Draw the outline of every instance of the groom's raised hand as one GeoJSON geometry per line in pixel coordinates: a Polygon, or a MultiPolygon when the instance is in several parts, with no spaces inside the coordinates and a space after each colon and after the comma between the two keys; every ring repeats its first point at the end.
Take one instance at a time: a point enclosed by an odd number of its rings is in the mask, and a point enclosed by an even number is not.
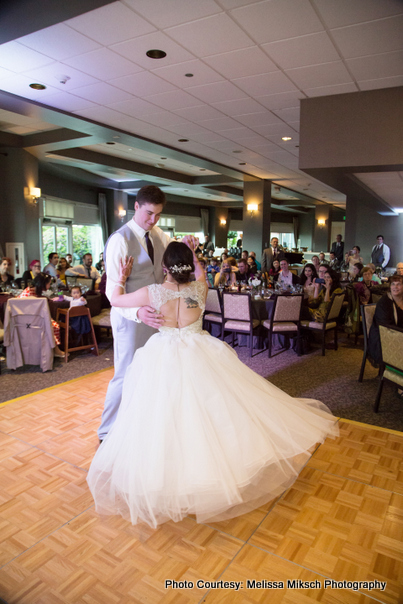
{"type": "Polygon", "coordinates": [[[156,329],[160,328],[164,323],[164,315],[156,311],[153,307],[149,306],[143,306],[137,311],[137,316],[141,321],[147,325],[156,329]]]}

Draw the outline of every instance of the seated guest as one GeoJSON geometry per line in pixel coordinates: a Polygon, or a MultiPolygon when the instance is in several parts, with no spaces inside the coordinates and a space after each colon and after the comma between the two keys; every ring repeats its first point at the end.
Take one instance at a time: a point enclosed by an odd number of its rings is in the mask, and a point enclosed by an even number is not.
{"type": "Polygon", "coordinates": [[[342,288],[340,287],[339,274],[332,269],[328,267],[325,273],[325,284],[321,289],[321,284],[317,281],[315,281],[315,287],[313,299],[308,302],[308,306],[302,308],[302,315],[306,318],[312,321],[323,322],[326,315],[326,313],[331,302],[331,298],[334,293],[342,293],[342,288]]]}
{"type": "Polygon", "coordinates": [[[66,276],[79,276],[92,279],[100,279],[100,275],[98,271],[92,264],[92,256],[89,252],[83,255],[83,264],[74,266],[66,270],[66,276]]]}
{"type": "MultiPolygon", "coordinates": [[[[32,286],[26,287],[22,293],[17,298],[34,297],[42,297],[45,291],[49,290],[51,284],[52,278],[49,274],[46,274],[42,272],[35,276],[33,281],[32,286]]],[[[64,357],[65,355],[60,349],[59,347],[61,343],[60,338],[60,328],[57,322],[51,319],[56,345],[54,349],[54,357],[64,357]]]]}
{"type": "Polygon", "coordinates": [[[361,271],[363,268],[363,264],[361,263],[357,263],[353,265],[351,265],[349,270],[350,280],[352,282],[357,282],[361,271]]]}
{"type": "Polygon", "coordinates": [[[241,283],[248,283],[249,278],[253,275],[252,274],[249,269],[248,263],[245,260],[241,259],[238,262],[238,273],[236,273],[236,280],[241,283]]]}
{"type": "Polygon", "coordinates": [[[66,277],[65,273],[70,267],[65,257],[61,257],[57,266],[57,271],[58,283],[60,283],[66,286],[66,277]]]}
{"type": "Polygon", "coordinates": [[[96,269],[100,272],[98,273],[103,274],[104,270],[104,263],[103,256],[103,252],[101,252],[100,255],[99,260],[96,264],[96,269]]]}
{"type": "Polygon", "coordinates": [[[372,279],[373,274],[370,267],[364,267],[360,272],[360,276],[359,281],[353,284],[356,291],[358,295],[360,305],[365,305],[372,302],[372,287],[377,284],[372,279]]]}
{"type": "Polygon", "coordinates": [[[280,270],[280,261],[278,260],[274,260],[271,268],[269,271],[269,276],[272,277],[277,276],[280,270]]]}
{"type": "Polygon", "coordinates": [[[203,257],[199,259],[199,263],[204,272],[206,282],[208,286],[209,287],[213,287],[214,285],[213,277],[207,273],[206,266],[207,268],[207,262],[206,258],[203,257]],[[211,281],[210,279],[211,276],[211,281]]]}
{"type": "Polygon", "coordinates": [[[230,255],[227,259],[227,262],[230,264],[232,271],[233,272],[237,273],[238,271],[237,262],[235,258],[231,256],[230,255]]]}
{"type": "Polygon", "coordinates": [[[317,255],[313,255],[311,259],[311,263],[313,264],[317,272],[319,272],[318,271],[320,264],[319,257],[317,255]]]}
{"type": "Polygon", "coordinates": [[[362,265],[363,265],[363,259],[360,255],[360,247],[356,245],[356,246],[353,247],[349,256],[349,262],[350,268],[356,264],[358,263],[362,265]]]}
{"type": "Polygon", "coordinates": [[[208,273],[213,275],[213,279],[214,278],[216,274],[220,272],[220,267],[218,264],[218,260],[214,257],[213,256],[210,260],[210,264],[206,267],[208,268],[206,269],[208,273]]]}
{"type": "Polygon", "coordinates": [[[57,270],[56,268],[59,261],[59,256],[57,252],[53,252],[48,255],[48,257],[49,263],[44,267],[43,272],[57,279],[57,270]]]}
{"type": "Polygon", "coordinates": [[[293,286],[300,283],[299,277],[293,273],[289,269],[289,265],[288,261],[284,258],[285,259],[280,260],[280,272],[273,279],[280,284],[284,288],[288,286],[293,286]]]}
{"type": "Polygon", "coordinates": [[[11,266],[12,262],[10,258],[6,257],[1,258],[0,269],[0,288],[1,286],[5,287],[9,285],[11,286],[12,282],[14,279],[13,275],[11,275],[8,271],[11,266]]]}
{"type": "Polygon", "coordinates": [[[247,259],[247,265],[248,263],[250,273],[254,275],[255,274],[258,272],[257,264],[252,256],[249,256],[247,259]]]}
{"type": "Polygon", "coordinates": [[[29,265],[29,270],[26,270],[23,274],[22,279],[25,283],[25,285],[27,285],[29,281],[33,281],[37,275],[41,272],[41,267],[40,260],[33,260],[29,265]]]}
{"type": "Polygon", "coordinates": [[[368,274],[370,271],[371,275],[371,278],[372,286],[375,284],[382,284],[382,282],[380,278],[374,273],[373,265],[365,265],[361,271],[358,281],[364,281],[363,274],[365,270],[368,274]]]}
{"type": "Polygon", "coordinates": [[[396,269],[396,274],[402,276],[403,276],[403,262],[401,262],[397,264],[396,269]]]}
{"type": "Polygon", "coordinates": [[[249,256],[253,258],[257,266],[258,271],[261,271],[261,263],[257,260],[256,253],[257,252],[251,251],[249,254],[249,256]]]}
{"type": "Polygon", "coordinates": [[[232,267],[228,259],[222,262],[220,271],[215,277],[214,283],[214,287],[219,287],[217,286],[223,285],[227,287],[235,285],[236,279],[236,274],[232,271],[232,267]]]}
{"type": "Polygon", "coordinates": [[[338,270],[340,265],[339,261],[336,257],[334,252],[330,252],[329,254],[330,258],[329,263],[329,267],[336,271],[338,270]]]}
{"type": "Polygon", "coordinates": [[[66,254],[66,261],[68,262],[69,266],[72,266],[73,262],[73,259],[71,254],[66,254]]]}
{"type": "Polygon", "coordinates": [[[322,264],[326,264],[324,263],[328,264],[327,263],[325,256],[325,253],[321,252],[319,254],[319,263],[322,264]]]}
{"type": "Polygon", "coordinates": [[[225,252],[222,252],[220,259],[221,263],[229,257],[228,253],[224,251],[225,252]]]}
{"type": "Polygon", "coordinates": [[[247,250],[242,250],[241,257],[242,259],[246,261],[248,260],[249,254],[247,250]]]}
{"type": "Polygon", "coordinates": [[[348,272],[350,268],[349,258],[350,256],[349,252],[346,252],[344,259],[340,264],[340,271],[343,272],[348,272]]]}
{"type": "Polygon", "coordinates": [[[395,325],[403,329],[403,276],[396,274],[390,277],[390,292],[386,293],[377,303],[373,322],[369,333],[368,350],[368,354],[370,358],[374,363],[379,365],[382,361],[381,346],[379,332],[379,323],[383,323],[389,325],[395,325]]]}
{"type": "Polygon", "coordinates": [[[304,267],[303,271],[300,277],[300,283],[303,287],[304,291],[304,297],[309,300],[309,299],[313,299],[314,295],[315,287],[315,281],[318,277],[315,267],[312,263],[307,263],[304,267]]]}

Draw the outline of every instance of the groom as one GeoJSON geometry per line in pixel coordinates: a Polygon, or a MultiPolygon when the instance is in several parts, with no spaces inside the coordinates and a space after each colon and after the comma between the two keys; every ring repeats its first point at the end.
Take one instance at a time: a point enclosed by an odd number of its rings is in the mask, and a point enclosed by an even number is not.
{"type": "MultiPolygon", "coordinates": [[[[110,236],[105,246],[104,254],[107,277],[106,294],[110,300],[115,287],[119,282],[119,269],[120,259],[124,260],[126,256],[133,256],[134,260],[132,272],[126,282],[126,293],[130,293],[150,284],[163,282],[162,258],[165,250],[170,241],[170,237],[156,226],[166,202],[165,193],[155,186],[149,185],[141,188],[138,192],[134,206],[135,214],[131,220],[110,236]]],[[[97,433],[101,443],[115,421],[121,399],[124,376],[137,348],[141,348],[163,323],[163,315],[156,313],[152,307],[146,306],[135,309],[111,308],[111,320],[114,342],[114,376],[108,386],[101,423],[97,433]]]]}

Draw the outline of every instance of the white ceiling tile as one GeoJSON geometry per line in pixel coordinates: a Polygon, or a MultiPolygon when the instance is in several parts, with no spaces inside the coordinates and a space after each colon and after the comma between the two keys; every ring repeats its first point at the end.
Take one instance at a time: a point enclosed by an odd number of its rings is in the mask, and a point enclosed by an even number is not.
{"type": "Polygon", "coordinates": [[[324,96],[328,96],[336,94],[341,94],[353,92],[357,92],[358,89],[355,83],[346,83],[348,84],[343,84],[327,86],[312,88],[306,88],[304,91],[308,97],[324,96]]]}
{"type": "Polygon", "coordinates": [[[66,21],[66,24],[75,30],[84,34],[94,40],[105,46],[113,44],[155,31],[155,27],[137,15],[129,8],[120,2],[115,2],[85,13],[66,21]]]}
{"type": "Polygon", "coordinates": [[[369,56],[346,60],[347,65],[357,80],[367,80],[390,77],[403,75],[403,52],[400,51],[369,56]]]}
{"type": "Polygon", "coordinates": [[[241,123],[249,127],[256,127],[263,126],[269,124],[282,124],[281,120],[275,115],[269,111],[262,111],[264,112],[237,116],[237,120],[241,123]]]}
{"type": "Polygon", "coordinates": [[[302,89],[318,87],[338,84],[351,83],[352,79],[342,61],[335,62],[287,70],[286,73],[298,87],[302,89]]]}
{"type": "Polygon", "coordinates": [[[132,95],[120,89],[103,82],[99,82],[99,83],[79,88],[74,91],[75,95],[97,103],[101,100],[102,104],[107,105],[131,99],[132,95]]]}
{"type": "Polygon", "coordinates": [[[148,1],[150,0],[125,0],[125,4],[132,8],[159,28],[163,29],[212,15],[223,11],[213,0],[197,0],[196,2],[187,0],[158,0],[148,1]]]}
{"type": "Polygon", "coordinates": [[[224,78],[215,71],[201,61],[198,59],[151,70],[152,72],[175,85],[181,88],[187,88],[192,86],[213,83],[219,81],[223,81],[224,78]],[[193,77],[185,77],[189,73],[193,74],[193,77]]]}
{"type": "Polygon", "coordinates": [[[93,40],[73,30],[62,22],[61,23],[45,28],[28,35],[19,38],[18,41],[25,46],[60,61],[67,58],[92,51],[100,48],[99,44],[93,40]]]}
{"type": "Polygon", "coordinates": [[[207,128],[218,132],[232,129],[239,128],[240,124],[236,121],[228,117],[223,116],[213,119],[203,120],[199,123],[207,128]]]}
{"type": "Polygon", "coordinates": [[[110,104],[111,108],[136,118],[140,118],[144,115],[149,115],[152,113],[158,113],[161,111],[160,107],[152,105],[151,103],[132,96],[130,100],[110,104]]]}
{"type": "Polygon", "coordinates": [[[195,58],[192,54],[183,48],[162,32],[156,32],[130,40],[112,46],[111,49],[120,55],[132,60],[145,69],[156,69],[165,66],[184,62],[195,58]],[[154,59],[147,56],[146,52],[152,49],[157,49],[166,52],[166,56],[162,59],[154,59]]]}
{"type": "Polygon", "coordinates": [[[112,124],[119,123],[127,117],[124,115],[108,107],[97,106],[89,109],[85,109],[74,111],[76,115],[91,119],[92,120],[102,122],[108,124],[112,124]]]}
{"type": "Polygon", "coordinates": [[[311,34],[290,39],[273,42],[262,45],[263,50],[282,68],[287,69],[335,61],[341,58],[326,32],[319,32],[319,33],[311,34]]]}
{"type": "Polygon", "coordinates": [[[289,136],[292,138],[296,136],[296,132],[288,125],[281,122],[280,123],[270,124],[259,126],[253,128],[263,136],[267,137],[269,140],[278,144],[282,143],[281,138],[284,136],[289,136]]]}
{"type": "Polygon", "coordinates": [[[97,104],[93,102],[68,93],[63,93],[59,91],[58,93],[50,96],[46,98],[46,104],[59,109],[70,112],[87,109],[97,104]]]}
{"type": "Polygon", "coordinates": [[[297,106],[300,102],[300,99],[305,98],[305,96],[302,92],[298,91],[289,92],[271,95],[257,97],[257,99],[262,105],[268,109],[278,109],[297,106]]]}
{"type": "Polygon", "coordinates": [[[141,119],[146,122],[152,124],[156,126],[160,126],[164,128],[168,126],[175,126],[179,124],[185,123],[188,121],[183,118],[168,111],[161,111],[158,113],[153,113],[149,115],[143,115],[141,119]]]}
{"type": "Polygon", "coordinates": [[[298,104],[298,107],[287,108],[275,110],[274,113],[280,118],[284,121],[288,123],[294,121],[299,121],[300,117],[300,108],[298,104]]]}
{"type": "Polygon", "coordinates": [[[382,78],[374,80],[368,80],[358,81],[358,83],[360,90],[370,90],[391,87],[403,86],[403,75],[399,76],[386,78],[382,78]]]}
{"type": "Polygon", "coordinates": [[[78,56],[67,59],[64,62],[69,65],[100,79],[107,80],[143,71],[141,67],[106,48],[103,48],[98,50],[78,56]]]}
{"type": "Polygon", "coordinates": [[[331,33],[338,47],[345,58],[352,58],[399,50],[403,49],[403,15],[351,26],[331,30],[331,33]]]}
{"type": "Polygon", "coordinates": [[[218,133],[207,130],[204,132],[200,132],[193,134],[192,135],[192,140],[193,140],[197,142],[206,144],[210,143],[221,142],[225,140],[225,138],[219,134],[218,133]]]}
{"type": "Polygon", "coordinates": [[[334,28],[368,21],[403,13],[403,3],[399,0],[318,0],[312,0],[314,4],[320,12],[322,18],[329,28],[334,28]]]}
{"type": "Polygon", "coordinates": [[[192,108],[185,108],[173,111],[191,121],[195,121],[200,122],[203,120],[208,120],[223,117],[222,113],[212,107],[208,105],[203,104],[192,108]]]}
{"type": "Polygon", "coordinates": [[[0,80],[12,77],[16,74],[15,73],[9,70],[0,67],[0,80]]]}
{"type": "Polygon", "coordinates": [[[267,142],[267,140],[252,130],[245,128],[241,128],[236,130],[227,131],[224,133],[226,137],[235,142],[238,142],[248,149],[254,149],[256,146],[256,150],[260,153],[259,145],[262,146],[267,142]]]}
{"type": "Polygon", "coordinates": [[[270,94],[274,94],[291,91],[295,91],[296,87],[284,73],[278,71],[272,73],[241,78],[232,81],[235,84],[252,96],[265,96],[270,94]]]}
{"type": "Polygon", "coordinates": [[[13,41],[0,45],[0,67],[7,69],[14,73],[18,73],[32,69],[38,68],[49,64],[53,62],[51,58],[28,48],[17,42],[13,41]]]}
{"type": "Polygon", "coordinates": [[[208,57],[203,60],[228,79],[240,78],[241,77],[277,71],[278,67],[274,64],[260,48],[253,46],[254,47],[234,51],[208,57]]]}
{"type": "Polygon", "coordinates": [[[32,69],[23,73],[27,77],[31,78],[31,82],[38,81],[53,86],[67,92],[83,86],[94,84],[99,82],[99,80],[91,76],[59,62],[54,62],[47,66],[35,69],[32,69]],[[64,79],[67,75],[68,79],[63,83],[64,79]]]}
{"type": "Polygon", "coordinates": [[[227,81],[220,82],[199,86],[191,87],[187,89],[191,94],[207,103],[213,103],[228,100],[235,100],[247,97],[247,95],[234,85],[227,81]]]}
{"type": "Polygon", "coordinates": [[[231,10],[238,7],[256,3],[257,0],[220,0],[220,5],[226,10],[231,10]]]}
{"type": "Polygon", "coordinates": [[[162,107],[167,110],[172,110],[185,108],[190,107],[194,107],[200,105],[200,101],[186,92],[182,90],[174,90],[160,94],[147,97],[145,99],[156,105],[162,107]]]}
{"type": "Polygon", "coordinates": [[[110,81],[110,84],[116,86],[141,98],[169,91],[176,88],[171,84],[153,74],[146,71],[143,72],[115,79],[110,81]]]}
{"type": "Polygon", "coordinates": [[[231,51],[247,47],[254,45],[251,39],[234,22],[228,15],[223,13],[165,30],[171,36],[186,48],[197,56],[202,57],[231,51]]]}
{"type": "Polygon", "coordinates": [[[224,131],[222,134],[228,139],[232,141],[238,142],[242,141],[242,145],[244,139],[250,138],[257,135],[254,131],[238,123],[237,127],[229,130],[224,131]]]}
{"type": "Polygon", "coordinates": [[[251,37],[257,44],[290,38],[325,30],[308,0],[269,0],[230,11],[233,17],[251,37]]]}
{"type": "Polygon", "coordinates": [[[168,130],[177,133],[180,138],[188,138],[197,133],[201,132],[205,132],[204,128],[198,124],[188,122],[183,123],[176,125],[170,125],[165,128],[168,130]]]}
{"type": "Polygon", "coordinates": [[[262,111],[263,107],[253,99],[249,97],[238,100],[228,101],[224,101],[212,104],[215,108],[221,111],[225,114],[233,117],[249,113],[257,113],[262,111]]]}

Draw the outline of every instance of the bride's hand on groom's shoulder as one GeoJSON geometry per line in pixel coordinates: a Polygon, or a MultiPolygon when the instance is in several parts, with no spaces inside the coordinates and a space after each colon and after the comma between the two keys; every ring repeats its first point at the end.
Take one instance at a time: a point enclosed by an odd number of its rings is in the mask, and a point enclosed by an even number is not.
{"type": "Polygon", "coordinates": [[[156,311],[153,307],[149,306],[144,306],[139,309],[137,313],[137,317],[144,323],[149,326],[157,329],[163,325],[164,321],[164,316],[156,311]]]}

